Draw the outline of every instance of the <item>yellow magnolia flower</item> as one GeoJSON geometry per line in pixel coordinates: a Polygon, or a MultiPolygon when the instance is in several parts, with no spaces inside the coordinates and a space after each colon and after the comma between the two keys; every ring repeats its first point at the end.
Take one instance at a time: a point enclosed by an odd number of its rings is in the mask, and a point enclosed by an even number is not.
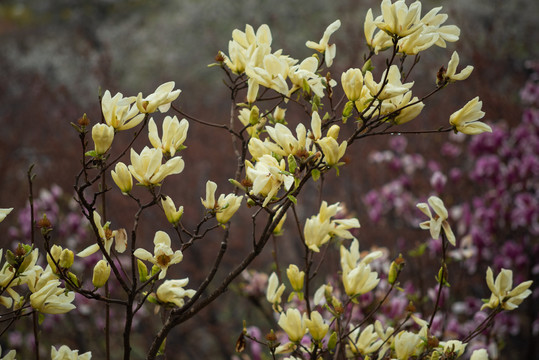
{"type": "Polygon", "coordinates": [[[239,75],[244,72],[247,64],[250,63],[255,66],[259,66],[263,57],[271,52],[272,35],[269,27],[265,24],[261,25],[255,33],[254,28],[250,25],[247,24],[244,32],[236,28],[232,33],[232,39],[229,43],[229,55],[221,53],[223,55],[225,65],[233,72],[239,75]]]}
{"type": "Polygon", "coordinates": [[[449,358],[456,359],[460,357],[464,354],[467,344],[457,340],[451,340],[444,342],[440,342],[440,345],[443,346],[443,353],[450,354],[452,355],[447,357],[449,358]]]}
{"type": "Polygon", "coordinates": [[[265,129],[278,146],[272,148],[273,152],[281,156],[296,155],[298,151],[305,149],[307,141],[306,130],[305,126],[301,123],[297,125],[296,130],[297,138],[294,136],[289,128],[283,124],[277,123],[274,127],[266,126],[265,129]]]}
{"type": "Polygon", "coordinates": [[[467,79],[473,71],[474,67],[469,65],[457,74],[456,71],[459,63],[459,59],[458,52],[454,51],[450,60],[448,64],[447,70],[443,73],[443,78],[442,83],[446,82],[451,83],[457,81],[461,81],[467,79]]]}
{"type": "Polygon", "coordinates": [[[177,151],[184,148],[183,144],[186,139],[189,126],[188,120],[184,119],[180,122],[176,116],[172,117],[166,116],[163,122],[162,128],[163,130],[163,134],[162,138],[159,138],[157,127],[152,117],[148,123],[149,139],[154,148],[159,149],[165,154],[173,157],[177,151]]]}
{"type": "MultiPolygon", "coordinates": [[[[101,217],[95,210],[93,213],[93,219],[95,224],[98,231],[99,239],[103,243],[104,247],[108,254],[110,254],[110,250],[112,246],[113,241],[115,240],[115,250],[120,253],[124,252],[126,248],[127,236],[125,229],[121,229],[112,231],[109,228],[111,222],[106,222],[104,226],[101,223],[101,217]]],[[[95,253],[100,250],[99,245],[96,243],[86,248],[82,251],[77,254],[77,256],[82,257],[86,257],[95,253]]]]}
{"type": "Polygon", "coordinates": [[[289,91],[288,83],[286,81],[289,70],[289,58],[281,55],[268,54],[264,56],[261,66],[257,66],[247,65],[245,72],[252,82],[249,86],[261,85],[274,90],[283,95],[287,95],[289,91]]]}
{"type": "Polygon", "coordinates": [[[254,165],[250,162],[246,160],[246,171],[247,177],[253,184],[251,192],[254,195],[260,195],[265,197],[263,204],[264,208],[278,192],[282,185],[288,190],[294,182],[293,176],[284,173],[286,166],[285,160],[277,161],[272,155],[262,155],[254,165]]]}
{"type": "MultiPolygon", "coordinates": [[[[317,74],[318,66],[318,58],[312,56],[305,59],[299,64],[291,66],[289,70],[289,78],[292,83],[292,87],[288,94],[289,98],[296,90],[303,88],[306,83],[309,87],[318,97],[323,98],[326,87],[326,83],[325,78],[317,74]]],[[[328,84],[333,87],[335,83],[333,79],[328,84]]]]}
{"type": "Polygon", "coordinates": [[[57,278],[53,280],[49,280],[44,286],[34,289],[37,290],[30,297],[30,303],[32,307],[42,313],[57,314],[67,313],[76,307],[72,303],[75,297],[74,292],[66,292],[66,289],[60,287],[61,283],[57,278]]]}
{"type": "Polygon", "coordinates": [[[421,1],[416,1],[408,7],[404,0],[399,0],[392,4],[390,0],[382,0],[381,7],[383,21],[377,20],[375,21],[375,25],[390,36],[394,35],[400,37],[404,37],[412,34],[417,31],[420,31],[424,25],[420,22],[421,5],[421,1]]]}
{"type": "Polygon", "coordinates": [[[460,34],[460,30],[457,26],[453,25],[447,25],[441,26],[448,18],[448,14],[437,14],[443,7],[436,7],[430,11],[421,19],[421,23],[425,25],[423,29],[422,28],[422,33],[426,34],[430,33],[434,33],[439,37],[434,45],[444,48],[446,47],[446,42],[454,42],[458,41],[460,34]]]}
{"type": "Polygon", "coordinates": [[[526,298],[532,293],[529,289],[533,282],[532,280],[523,282],[513,289],[511,289],[513,281],[512,271],[502,268],[495,281],[494,281],[492,269],[488,266],[486,277],[487,285],[492,293],[488,302],[481,307],[481,310],[485,308],[495,308],[500,306],[505,310],[512,310],[517,308],[522,302],[526,298]]]}
{"type": "Polygon", "coordinates": [[[220,224],[224,224],[228,222],[231,218],[234,215],[241,205],[243,198],[242,196],[238,196],[232,193],[227,195],[221,194],[217,201],[218,206],[216,210],[216,219],[220,224]]]}
{"type": "Polygon", "coordinates": [[[441,229],[443,229],[448,241],[454,246],[456,246],[456,240],[453,232],[447,220],[448,218],[448,212],[444,205],[443,201],[439,198],[435,196],[431,196],[428,200],[428,203],[435,213],[434,218],[432,215],[428,205],[425,203],[420,203],[416,205],[424,214],[428,216],[430,220],[420,223],[420,229],[429,229],[432,239],[439,239],[441,229]]]}
{"type": "Polygon", "coordinates": [[[315,341],[321,341],[326,335],[329,329],[329,326],[324,320],[319,312],[315,310],[310,313],[310,318],[304,317],[305,326],[306,326],[310,334],[315,341]]]}
{"type": "Polygon", "coordinates": [[[422,340],[420,336],[414,333],[403,330],[395,336],[394,341],[395,354],[398,360],[407,360],[416,353],[416,348],[421,344],[422,340]]]}
{"type": "Polygon", "coordinates": [[[106,260],[102,259],[102,260],[98,261],[93,270],[92,284],[96,287],[94,288],[99,288],[105,285],[108,280],[110,276],[111,268],[109,264],[106,260]]]}
{"type": "Polygon", "coordinates": [[[159,149],[144,147],[140,154],[137,154],[134,149],[131,149],[131,165],[129,165],[128,169],[138,182],[145,186],[159,185],[167,176],[180,173],[183,171],[185,163],[181,157],[175,157],[162,164],[163,153],[159,149]]]}
{"type": "Polygon", "coordinates": [[[375,97],[379,100],[385,100],[396,96],[405,94],[413,86],[414,82],[402,84],[401,79],[401,74],[398,66],[392,65],[389,69],[384,71],[381,77],[381,81],[377,84],[373,78],[372,72],[367,72],[364,77],[364,82],[369,90],[372,97],[375,97]],[[382,81],[386,78],[386,73],[388,70],[386,82],[382,81]]]}
{"type": "Polygon", "coordinates": [[[490,126],[478,120],[484,117],[485,113],[481,111],[482,101],[479,101],[479,96],[470,101],[461,109],[451,115],[449,121],[456,131],[464,133],[464,134],[473,135],[479,134],[485,132],[493,132],[490,126]]]}
{"type": "Polygon", "coordinates": [[[4,208],[0,209],[0,222],[2,222],[13,209],[14,208],[4,208]]]}
{"type": "Polygon", "coordinates": [[[184,298],[186,297],[191,298],[195,295],[196,291],[192,289],[183,289],[188,284],[189,280],[187,277],[183,279],[171,280],[167,280],[162,283],[157,289],[156,294],[158,300],[164,303],[170,303],[182,308],[185,302],[184,298]]]}
{"type": "Polygon", "coordinates": [[[268,280],[268,286],[266,292],[266,298],[268,302],[272,304],[275,311],[281,311],[280,304],[282,295],[285,289],[285,284],[280,284],[279,286],[279,281],[277,276],[274,271],[270,276],[268,280]]]}
{"type": "Polygon", "coordinates": [[[123,98],[123,94],[117,93],[113,98],[108,90],[106,90],[101,100],[101,104],[103,116],[107,125],[112,126],[116,131],[127,130],[136,126],[142,122],[144,118],[144,114],[140,114],[134,103],[137,99],[134,97],[123,98]]]}
{"type": "Polygon", "coordinates": [[[215,182],[211,181],[207,181],[206,186],[206,198],[204,199],[200,198],[203,205],[206,209],[211,210],[215,208],[217,204],[215,200],[215,192],[217,188],[217,184],[215,182]]]}
{"type": "Polygon", "coordinates": [[[162,206],[168,221],[172,224],[177,224],[181,218],[183,214],[184,210],[183,206],[180,206],[177,210],[174,203],[172,199],[168,196],[167,196],[163,199],[162,197],[161,202],[162,206]]]}
{"type": "MultiPolygon", "coordinates": [[[[11,350],[0,359],[1,360],[15,360],[16,352],[16,350],[11,350]]],[[[0,345],[0,357],[2,353],[2,348],[0,345]]]]}
{"type": "Polygon", "coordinates": [[[344,91],[346,95],[350,101],[356,101],[360,98],[362,94],[363,84],[363,75],[361,70],[356,68],[351,68],[344,72],[341,76],[341,83],[344,91]]]}
{"type": "Polygon", "coordinates": [[[486,349],[477,349],[479,350],[474,350],[470,358],[470,360],[489,360],[488,353],[486,349]]]}
{"type": "Polygon", "coordinates": [[[324,156],[324,163],[329,166],[334,166],[339,164],[339,160],[344,156],[347,146],[347,141],[343,141],[340,145],[335,138],[329,136],[316,141],[316,142],[320,147],[324,156]]]}
{"type": "Polygon", "coordinates": [[[132,176],[127,167],[123,162],[119,162],[115,165],[115,169],[111,171],[111,175],[115,183],[125,196],[132,190],[133,182],[132,176]]]}
{"type": "Polygon", "coordinates": [[[152,113],[158,110],[163,113],[169,110],[171,106],[171,102],[175,100],[180,94],[182,90],[173,90],[175,85],[175,81],[171,81],[161,85],[151,94],[144,98],[143,97],[142,93],[139,93],[136,99],[136,103],[138,110],[142,113],[152,113]]]}
{"type": "Polygon", "coordinates": [[[300,271],[298,267],[294,264],[290,264],[286,271],[287,276],[291,284],[294,291],[300,291],[303,289],[305,272],[301,271],[300,271]]]}
{"type": "Polygon", "coordinates": [[[70,268],[74,261],[74,255],[72,251],[68,249],[62,249],[62,247],[58,245],[53,245],[50,250],[50,254],[47,254],[47,262],[50,267],[55,274],[57,270],[55,263],[56,262],[60,267],[65,269],[70,268]]]}
{"type": "Polygon", "coordinates": [[[329,39],[332,34],[340,28],[341,24],[340,20],[336,20],[327,27],[321,39],[318,43],[311,41],[306,41],[306,46],[319,52],[324,53],[325,61],[327,67],[331,67],[334,58],[336,54],[336,44],[329,44],[329,39]]]}
{"type": "Polygon", "coordinates": [[[347,348],[352,354],[365,356],[374,352],[377,351],[383,342],[375,331],[374,329],[374,325],[370,324],[361,331],[360,328],[356,328],[350,335],[348,339],[349,344],[347,348]]]}
{"type": "Polygon", "coordinates": [[[67,345],[63,345],[57,350],[53,345],[51,348],[51,360],[90,360],[92,356],[91,352],[87,352],[78,356],[78,350],[71,350],[67,345]]]}
{"type": "Polygon", "coordinates": [[[153,255],[145,249],[140,248],[136,249],[133,255],[142,260],[148,261],[162,269],[159,275],[159,279],[163,279],[166,275],[169,266],[181,262],[183,259],[183,253],[179,250],[173,252],[170,246],[171,240],[168,234],[162,231],[157,231],[154,237],[154,253],[153,255]]]}
{"type": "Polygon", "coordinates": [[[304,313],[303,317],[298,309],[289,308],[285,313],[281,313],[278,321],[278,325],[286,332],[291,342],[299,342],[303,337],[306,333],[307,330],[304,319],[306,318],[304,313]]]}
{"type": "Polygon", "coordinates": [[[95,146],[95,150],[98,155],[101,155],[107,152],[111,146],[114,138],[114,127],[104,124],[95,124],[92,128],[92,138],[94,142],[95,146]]]}
{"type": "Polygon", "coordinates": [[[438,41],[439,36],[436,32],[427,33],[421,31],[417,31],[412,34],[408,36],[401,39],[398,43],[399,48],[399,52],[408,55],[417,55],[418,53],[427,49],[434,45],[438,41]]]}
{"type": "Polygon", "coordinates": [[[382,14],[375,19],[373,18],[372,9],[368,9],[364,23],[364,32],[367,44],[372,51],[376,54],[392,46],[392,39],[385,31],[380,31],[375,22],[381,22],[383,18],[382,14]]]}

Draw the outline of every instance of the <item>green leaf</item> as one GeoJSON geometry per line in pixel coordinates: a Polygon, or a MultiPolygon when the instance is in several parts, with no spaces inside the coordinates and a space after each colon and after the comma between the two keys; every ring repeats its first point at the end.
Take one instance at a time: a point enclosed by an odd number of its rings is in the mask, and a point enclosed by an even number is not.
{"type": "Polygon", "coordinates": [[[297,200],[293,195],[289,194],[288,196],[287,194],[287,197],[290,201],[294,203],[294,205],[297,205],[297,200]]]}
{"type": "Polygon", "coordinates": [[[97,157],[98,155],[96,151],[94,150],[92,150],[87,152],[86,151],[85,156],[97,157]]]}
{"type": "Polygon", "coordinates": [[[38,315],[38,324],[41,325],[45,319],[45,315],[43,313],[39,312],[38,315]]]}

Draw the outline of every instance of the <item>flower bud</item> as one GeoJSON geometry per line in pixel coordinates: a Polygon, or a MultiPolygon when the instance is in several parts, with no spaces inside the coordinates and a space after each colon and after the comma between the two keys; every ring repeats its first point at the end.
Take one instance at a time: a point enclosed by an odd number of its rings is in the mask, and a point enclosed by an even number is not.
{"type": "Polygon", "coordinates": [[[340,127],[337,125],[332,125],[328,131],[327,136],[330,137],[334,138],[336,141],[338,138],[338,136],[340,131],[340,127]]]}
{"type": "Polygon", "coordinates": [[[342,74],[341,79],[343,89],[346,95],[350,101],[355,101],[359,99],[361,95],[361,91],[363,87],[363,75],[360,69],[355,68],[351,68],[342,74]]]}
{"type": "Polygon", "coordinates": [[[132,176],[127,167],[123,162],[118,162],[115,167],[115,169],[111,171],[111,175],[115,183],[125,196],[131,191],[133,184],[132,176]]]}
{"type": "Polygon", "coordinates": [[[393,261],[390,266],[389,272],[388,275],[388,283],[390,284],[394,284],[397,278],[398,272],[398,266],[395,261],[393,261]]]}
{"type": "Polygon", "coordinates": [[[100,260],[95,266],[94,268],[92,280],[93,285],[97,288],[99,288],[106,284],[109,278],[111,270],[110,266],[106,260],[100,260]]]}
{"type": "Polygon", "coordinates": [[[279,123],[283,123],[284,121],[286,109],[278,107],[277,106],[273,114],[273,115],[275,122],[279,123]]]}
{"type": "Polygon", "coordinates": [[[95,146],[95,151],[99,156],[107,152],[111,146],[114,136],[114,128],[108,125],[104,124],[97,124],[92,127],[92,138],[94,142],[95,146]]]}
{"type": "Polygon", "coordinates": [[[57,245],[53,245],[50,249],[50,254],[47,254],[47,262],[48,264],[51,268],[54,273],[57,273],[57,268],[54,262],[58,263],[62,252],[62,247],[57,245]]]}
{"type": "Polygon", "coordinates": [[[66,269],[70,268],[73,264],[74,260],[74,252],[68,249],[63,249],[60,255],[59,260],[59,266],[65,269],[66,269]]]}
{"type": "Polygon", "coordinates": [[[292,264],[290,264],[286,272],[289,280],[291,284],[294,291],[300,292],[303,288],[304,282],[304,278],[305,274],[303,271],[299,271],[299,269],[296,265],[292,264]]]}

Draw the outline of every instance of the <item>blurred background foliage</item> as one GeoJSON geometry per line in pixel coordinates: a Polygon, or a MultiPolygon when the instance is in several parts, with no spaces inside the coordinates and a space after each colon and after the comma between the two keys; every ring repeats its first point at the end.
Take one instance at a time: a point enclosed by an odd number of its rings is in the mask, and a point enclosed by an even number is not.
{"type": "MultiPolygon", "coordinates": [[[[128,95],[151,92],[161,83],[172,80],[184,91],[176,102],[183,109],[201,119],[219,123],[228,122],[229,96],[221,81],[223,72],[205,65],[212,63],[219,49],[228,52],[228,43],[233,29],[268,24],[272,31],[274,48],[301,60],[313,52],[304,46],[306,40],[318,41],[327,25],[340,18],[343,25],[331,38],[337,43],[337,57],[331,71],[336,74],[349,67],[361,67],[366,49],[363,32],[363,21],[368,8],[379,14],[379,1],[265,0],[94,0],[3,0],[0,4],[0,151],[0,204],[5,207],[23,208],[27,198],[26,173],[30,164],[36,163],[36,188],[45,188],[54,183],[69,192],[80,161],[80,144],[70,124],[87,112],[93,124],[100,121],[99,93],[106,89],[128,95]]],[[[527,76],[525,62],[539,59],[538,2],[534,0],[459,0],[445,1],[423,0],[423,13],[436,6],[443,6],[442,12],[449,14],[448,24],[455,24],[462,29],[460,41],[443,49],[430,50],[421,58],[420,73],[415,73],[414,94],[422,94],[434,86],[436,71],[448,61],[453,50],[459,50],[461,63],[476,66],[472,76],[460,86],[450,87],[439,97],[430,99],[420,118],[406,125],[406,129],[435,128],[447,122],[448,116],[476,95],[481,96],[489,122],[503,121],[513,127],[522,119],[518,93],[527,76]]],[[[216,181],[223,193],[235,163],[227,134],[191,124],[185,151],[186,170],[176,179],[165,184],[164,192],[186,207],[185,222],[195,221],[202,212],[199,203],[207,178],[216,181]]],[[[358,216],[362,225],[361,240],[365,247],[380,241],[388,246],[395,238],[390,227],[370,225],[361,197],[374,186],[390,179],[393,174],[368,163],[368,153],[387,146],[385,141],[367,139],[356,145],[340,178],[329,175],[322,195],[329,203],[345,199],[350,212],[358,216]]],[[[179,329],[170,342],[182,347],[189,332],[189,342],[200,344],[193,348],[183,347],[186,358],[206,358],[219,353],[226,359],[232,354],[234,338],[241,330],[241,320],[245,314],[229,296],[219,306],[205,312],[202,327],[193,321],[187,324],[190,329],[179,329]]],[[[438,150],[446,135],[430,136],[428,141],[409,141],[409,147],[435,159],[441,157],[438,150]]],[[[116,210],[109,212],[113,226],[127,226],[123,208],[128,202],[118,193],[110,196],[116,210]]],[[[143,234],[150,245],[154,231],[167,225],[163,215],[157,214],[143,234]]],[[[318,199],[301,199],[300,215],[304,218],[316,212],[318,199]]],[[[192,271],[205,261],[205,253],[195,253],[197,260],[190,260],[192,271]]],[[[231,248],[241,252],[244,240],[239,236],[231,248]]],[[[209,258],[213,257],[215,241],[208,246],[209,258]]],[[[117,138],[114,143],[127,144],[130,138],[117,138]]],[[[182,267],[182,275],[191,273],[188,264],[182,267]]],[[[138,150],[147,142],[145,138],[137,142],[138,150]]],[[[12,245],[3,237],[2,247],[12,245]]],[[[287,119],[291,124],[299,120],[287,119]]],[[[196,284],[196,271],[192,281],[196,284]]]]}

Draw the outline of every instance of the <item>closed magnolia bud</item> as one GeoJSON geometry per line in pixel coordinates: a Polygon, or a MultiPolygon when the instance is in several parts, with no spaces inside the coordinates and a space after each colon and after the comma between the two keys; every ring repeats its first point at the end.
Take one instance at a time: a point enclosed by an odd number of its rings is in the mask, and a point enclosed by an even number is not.
{"type": "Polygon", "coordinates": [[[343,89],[346,95],[350,101],[355,101],[360,98],[363,86],[363,75],[360,69],[355,68],[351,68],[342,74],[341,79],[343,89]]]}
{"type": "Polygon", "coordinates": [[[115,169],[111,171],[111,175],[115,183],[125,196],[131,191],[133,184],[132,176],[127,167],[123,162],[118,162],[115,167],[115,169]]]}
{"type": "Polygon", "coordinates": [[[296,265],[292,264],[286,269],[287,276],[291,284],[293,289],[298,292],[302,290],[303,289],[305,273],[303,271],[299,271],[299,269],[296,265]]]}
{"type": "Polygon", "coordinates": [[[286,109],[278,107],[277,106],[273,114],[274,119],[277,123],[281,123],[284,122],[285,115],[286,109]]]}
{"type": "Polygon", "coordinates": [[[388,275],[388,283],[390,284],[394,284],[397,278],[398,272],[398,266],[395,261],[393,261],[390,266],[390,267],[388,275]]]}
{"type": "Polygon", "coordinates": [[[104,124],[97,124],[92,127],[92,138],[94,142],[95,146],[95,151],[99,156],[107,152],[111,146],[114,136],[114,128],[108,125],[104,124]]]}
{"type": "Polygon", "coordinates": [[[111,270],[110,266],[106,260],[100,260],[95,266],[94,268],[92,280],[93,285],[97,288],[99,288],[103,286],[108,281],[110,274],[111,270]]]}
{"type": "Polygon", "coordinates": [[[68,249],[63,249],[60,255],[59,262],[59,266],[62,268],[66,269],[70,268],[73,264],[74,260],[74,252],[68,249]]]}
{"type": "Polygon", "coordinates": [[[336,140],[338,139],[338,136],[340,131],[340,127],[338,125],[335,125],[331,126],[327,133],[327,136],[330,137],[331,137],[336,140]]]}
{"type": "Polygon", "coordinates": [[[58,263],[61,255],[62,249],[62,247],[58,245],[53,245],[50,249],[49,254],[47,254],[47,262],[48,264],[51,268],[54,273],[58,272],[56,267],[55,262],[58,263]]]}

